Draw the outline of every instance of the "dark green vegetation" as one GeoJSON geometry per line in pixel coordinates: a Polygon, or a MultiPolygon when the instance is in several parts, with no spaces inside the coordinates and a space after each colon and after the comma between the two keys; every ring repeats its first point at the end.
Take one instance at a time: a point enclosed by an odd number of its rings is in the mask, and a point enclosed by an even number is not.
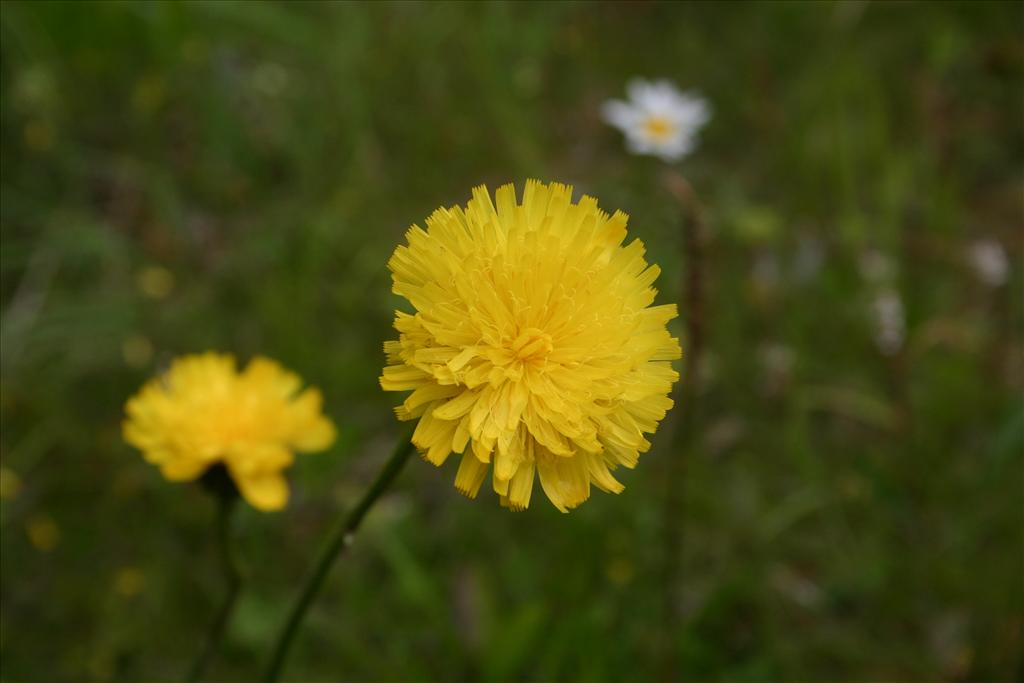
{"type": "MultiPolygon", "coordinates": [[[[2,254],[2,620],[0,656],[4,681],[179,680],[199,647],[222,592],[212,522],[216,505],[197,486],[168,484],[119,438],[124,399],[174,355],[208,349],[272,356],[323,389],[342,436],[331,452],[297,459],[291,505],[280,515],[242,509],[236,532],[248,579],[212,680],[253,681],[326,531],[372,480],[399,432],[378,377],[394,306],[384,263],[406,228],[442,204],[465,203],[472,185],[538,178],[568,182],[631,215],[631,229],[663,268],[661,302],[677,301],[683,276],[679,211],[662,183],[660,162],[626,155],[619,135],[599,121],[596,108],[635,75],[669,78],[708,97],[715,113],[695,153],[679,166],[709,207],[707,355],[682,488],[679,629],[666,640],[688,681],[1006,681],[1024,676],[1024,454],[1022,256],[1024,18],[1019,4],[456,4],[4,3],[2,9],[2,254]],[[871,305],[881,287],[898,292],[906,312],[906,344],[889,356],[875,345],[871,305]],[[1009,283],[987,287],[969,266],[968,247],[980,237],[1000,240],[1013,262],[1009,283]],[[861,273],[868,249],[891,263],[889,283],[873,283],[861,273]]],[[[415,460],[367,520],[356,544],[334,571],[296,643],[285,679],[296,681],[652,681],[664,672],[663,506],[666,462],[683,454],[667,423],[619,496],[599,494],[569,516],[559,515],[537,490],[527,513],[510,514],[486,491],[470,502],[453,489],[454,461],[441,471],[415,460]]]]}

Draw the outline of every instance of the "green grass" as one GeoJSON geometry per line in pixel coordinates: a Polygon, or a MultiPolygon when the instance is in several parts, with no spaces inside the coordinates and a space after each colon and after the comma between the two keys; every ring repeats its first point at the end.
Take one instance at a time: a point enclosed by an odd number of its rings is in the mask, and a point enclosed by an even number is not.
{"type": "Polygon", "coordinates": [[[454,469],[413,462],[369,520],[311,612],[289,663],[288,681],[658,681],[666,638],[687,681],[1010,681],[1024,677],[1024,365],[1023,360],[1024,32],[1020,5],[1010,3],[436,4],[4,2],[0,24],[2,370],[0,464],[22,484],[1,501],[0,674],[4,681],[179,680],[196,652],[220,596],[209,501],[197,487],[168,484],[119,438],[124,399],[175,355],[212,348],[274,357],[323,389],[342,436],[331,452],[297,459],[291,506],[281,514],[242,513],[237,533],[249,581],[211,680],[252,681],[326,530],[372,479],[398,432],[390,407],[399,400],[376,385],[395,306],[385,262],[407,227],[440,206],[466,202],[471,186],[537,178],[567,182],[630,214],[631,229],[663,268],[661,302],[678,301],[683,272],[679,212],[661,183],[659,161],[629,156],[596,111],[633,76],[667,77],[706,96],[715,111],[695,153],[680,166],[709,209],[708,351],[685,468],[678,632],[663,634],[662,514],[666,464],[683,453],[664,428],[619,497],[598,494],[574,514],[562,517],[539,494],[527,513],[509,514],[488,492],[469,502],[453,489],[454,469]],[[869,304],[876,293],[857,265],[869,247],[889,256],[907,313],[907,344],[891,359],[873,343],[869,304]],[[1014,263],[1010,283],[996,290],[980,283],[966,263],[967,245],[983,236],[1001,240],[1014,263]],[[174,274],[168,296],[152,299],[139,288],[139,274],[157,265],[174,274]],[[808,279],[797,276],[797,255],[809,239],[822,247],[824,266],[808,279]],[[792,366],[768,372],[762,361],[766,344],[790,349],[792,366]],[[60,530],[52,550],[37,538],[48,519],[60,530]]]}

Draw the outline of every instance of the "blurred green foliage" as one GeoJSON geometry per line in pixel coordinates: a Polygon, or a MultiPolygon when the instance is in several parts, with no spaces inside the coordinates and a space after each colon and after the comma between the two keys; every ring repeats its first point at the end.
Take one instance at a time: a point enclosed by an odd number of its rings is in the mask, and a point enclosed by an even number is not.
{"type": "Polygon", "coordinates": [[[488,493],[468,502],[451,487],[454,471],[412,462],[336,570],[303,629],[288,669],[288,680],[651,681],[662,676],[665,642],[685,681],[1018,680],[1024,677],[1024,381],[1022,287],[1024,159],[1024,16],[1016,3],[900,3],[606,4],[3,2],[0,32],[2,366],[0,656],[5,681],[176,680],[197,651],[221,591],[211,527],[214,506],[196,486],[170,485],[120,440],[124,399],[175,355],[208,349],[273,356],[322,389],[343,436],[332,452],[299,458],[291,473],[294,500],[281,515],[244,510],[237,533],[249,580],[213,680],[252,681],[326,529],[372,478],[397,435],[389,397],[376,385],[394,307],[385,262],[406,228],[439,206],[466,202],[471,186],[536,178],[566,182],[631,215],[631,229],[662,267],[662,302],[681,299],[680,217],[653,159],[630,157],[596,111],[633,76],[667,77],[706,96],[715,111],[695,153],[680,166],[710,209],[708,339],[695,432],[674,441],[667,423],[620,496],[597,495],[577,512],[561,517],[539,494],[528,512],[512,515],[488,493]],[[662,520],[665,463],[681,455],[687,442],[684,493],[678,632],[663,633],[662,520]],[[905,344],[888,356],[875,345],[871,307],[879,285],[863,275],[865,253],[883,259],[906,314],[905,344]],[[982,237],[1003,243],[1012,265],[1009,283],[988,287],[970,268],[969,245],[982,237]]]}

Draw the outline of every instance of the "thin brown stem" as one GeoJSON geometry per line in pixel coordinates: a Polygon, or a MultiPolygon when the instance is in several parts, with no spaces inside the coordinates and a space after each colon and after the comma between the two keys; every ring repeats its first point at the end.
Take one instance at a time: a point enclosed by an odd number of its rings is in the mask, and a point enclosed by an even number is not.
{"type": "Polygon", "coordinates": [[[666,187],[680,205],[682,213],[682,260],[685,272],[680,295],[685,323],[684,367],[682,376],[675,389],[676,420],[670,441],[671,452],[666,464],[664,522],[664,544],[663,583],[665,594],[663,617],[663,678],[668,682],[680,680],[676,654],[681,600],[679,578],[684,539],[686,466],[695,438],[697,420],[695,400],[698,394],[700,365],[705,337],[705,251],[707,232],[703,209],[690,183],[679,172],[671,171],[665,175],[666,187]]]}

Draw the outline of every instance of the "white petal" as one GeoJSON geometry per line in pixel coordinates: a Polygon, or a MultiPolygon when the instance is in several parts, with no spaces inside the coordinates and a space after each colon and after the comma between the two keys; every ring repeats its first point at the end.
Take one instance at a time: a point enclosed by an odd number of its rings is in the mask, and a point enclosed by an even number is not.
{"type": "Polygon", "coordinates": [[[633,105],[643,110],[648,113],[657,113],[663,111],[665,108],[666,101],[660,89],[653,83],[639,79],[635,79],[627,85],[627,92],[633,105]]]}
{"type": "Polygon", "coordinates": [[[671,93],[675,95],[681,94],[676,87],[670,80],[662,78],[664,79],[659,79],[653,82],[653,84],[657,90],[663,93],[671,93]]]}
{"type": "Polygon", "coordinates": [[[642,113],[627,103],[620,100],[608,100],[601,107],[601,113],[603,120],[613,126],[625,131],[632,129],[639,125],[642,118],[642,113]]]}
{"type": "Polygon", "coordinates": [[[650,87],[648,81],[640,78],[633,78],[626,84],[626,91],[632,103],[637,104],[645,99],[650,87]]]}
{"type": "Polygon", "coordinates": [[[692,98],[688,97],[679,108],[679,113],[686,126],[695,128],[701,126],[709,120],[710,116],[710,109],[704,100],[697,98],[692,98]]]}
{"type": "Polygon", "coordinates": [[[650,101],[661,111],[670,111],[677,108],[683,97],[683,95],[670,81],[662,79],[654,83],[650,95],[650,101]]]}
{"type": "Polygon", "coordinates": [[[661,158],[667,161],[676,161],[687,155],[693,148],[693,140],[689,137],[680,136],[658,147],[657,153],[661,158]]]}
{"type": "Polygon", "coordinates": [[[650,139],[645,136],[639,135],[629,135],[626,140],[626,145],[629,152],[636,154],[654,154],[655,148],[650,139]]]}

